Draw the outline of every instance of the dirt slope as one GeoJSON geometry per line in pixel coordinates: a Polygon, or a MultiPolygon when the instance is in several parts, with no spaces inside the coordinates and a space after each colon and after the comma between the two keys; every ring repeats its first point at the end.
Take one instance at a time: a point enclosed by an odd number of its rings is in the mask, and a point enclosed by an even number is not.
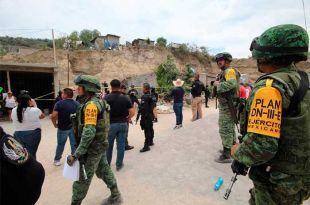
{"type": "MultiPolygon", "coordinates": [[[[61,77],[60,81],[65,81],[68,64],[68,55],[69,53],[70,70],[70,74],[73,78],[76,74],[85,73],[95,75],[101,79],[108,80],[115,78],[124,79],[129,77],[143,75],[153,73],[158,66],[165,61],[168,55],[173,57],[177,66],[180,70],[184,70],[186,64],[190,64],[201,73],[207,73],[208,75],[215,76],[219,71],[215,63],[215,62],[203,64],[194,56],[189,55],[182,58],[175,57],[171,51],[167,49],[151,48],[126,48],[122,50],[112,51],[101,51],[79,50],[73,51],[57,50],[57,60],[61,77]]],[[[45,63],[50,64],[54,63],[53,54],[53,50],[41,50],[29,55],[22,56],[10,54],[4,56],[0,58],[0,61],[5,62],[34,63],[45,63]]],[[[241,73],[248,74],[250,78],[255,79],[262,74],[257,71],[256,62],[252,59],[234,59],[232,65],[240,70],[241,73]]],[[[310,60],[298,64],[299,67],[304,70],[310,70],[310,60]]]]}

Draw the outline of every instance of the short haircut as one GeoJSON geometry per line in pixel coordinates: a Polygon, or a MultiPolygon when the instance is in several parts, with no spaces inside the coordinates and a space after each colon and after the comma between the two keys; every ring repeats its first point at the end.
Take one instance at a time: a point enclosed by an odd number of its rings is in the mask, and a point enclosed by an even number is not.
{"type": "Polygon", "coordinates": [[[119,80],[115,79],[113,79],[110,83],[110,84],[112,88],[120,88],[121,84],[121,82],[119,80]]]}
{"type": "Polygon", "coordinates": [[[63,90],[64,94],[65,94],[70,98],[74,97],[73,96],[73,90],[70,88],[64,88],[63,90]]]}
{"type": "Polygon", "coordinates": [[[144,83],[143,86],[145,89],[150,90],[151,87],[149,83],[144,83]]]}

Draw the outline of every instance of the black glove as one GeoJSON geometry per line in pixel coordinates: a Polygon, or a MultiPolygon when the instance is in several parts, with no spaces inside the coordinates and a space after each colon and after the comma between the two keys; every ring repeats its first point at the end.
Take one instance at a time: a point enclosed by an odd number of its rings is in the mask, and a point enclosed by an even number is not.
{"type": "Polygon", "coordinates": [[[248,168],[244,165],[236,160],[234,160],[231,165],[231,166],[233,173],[240,175],[246,176],[245,175],[247,174],[248,168]]]}
{"type": "Polygon", "coordinates": [[[75,156],[71,155],[70,154],[67,158],[67,162],[69,166],[73,166],[74,162],[77,160],[75,156]]]}

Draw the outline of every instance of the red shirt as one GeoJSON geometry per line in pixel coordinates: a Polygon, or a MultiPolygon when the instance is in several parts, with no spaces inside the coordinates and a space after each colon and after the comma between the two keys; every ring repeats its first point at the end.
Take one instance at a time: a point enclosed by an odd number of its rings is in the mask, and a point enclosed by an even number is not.
{"type": "Polygon", "coordinates": [[[246,99],[247,95],[246,97],[246,88],[242,85],[240,85],[239,92],[239,97],[245,99],[246,99]]]}

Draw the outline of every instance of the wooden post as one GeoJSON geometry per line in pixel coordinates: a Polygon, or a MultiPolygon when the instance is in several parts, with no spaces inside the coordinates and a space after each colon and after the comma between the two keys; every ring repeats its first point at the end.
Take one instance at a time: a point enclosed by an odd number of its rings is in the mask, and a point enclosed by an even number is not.
{"type": "Polygon", "coordinates": [[[69,88],[69,79],[70,81],[69,77],[70,79],[69,73],[70,67],[69,56],[69,52],[68,50],[67,57],[67,65],[68,63],[67,68],[67,85],[69,88]]]}
{"type": "Polygon", "coordinates": [[[54,29],[52,29],[52,36],[53,44],[54,58],[54,63],[57,68],[57,64],[56,51],[55,43],[54,34],[54,29]]]}
{"type": "Polygon", "coordinates": [[[6,71],[7,77],[7,78],[8,91],[11,91],[11,84],[10,79],[10,75],[9,71],[6,71]]]}

